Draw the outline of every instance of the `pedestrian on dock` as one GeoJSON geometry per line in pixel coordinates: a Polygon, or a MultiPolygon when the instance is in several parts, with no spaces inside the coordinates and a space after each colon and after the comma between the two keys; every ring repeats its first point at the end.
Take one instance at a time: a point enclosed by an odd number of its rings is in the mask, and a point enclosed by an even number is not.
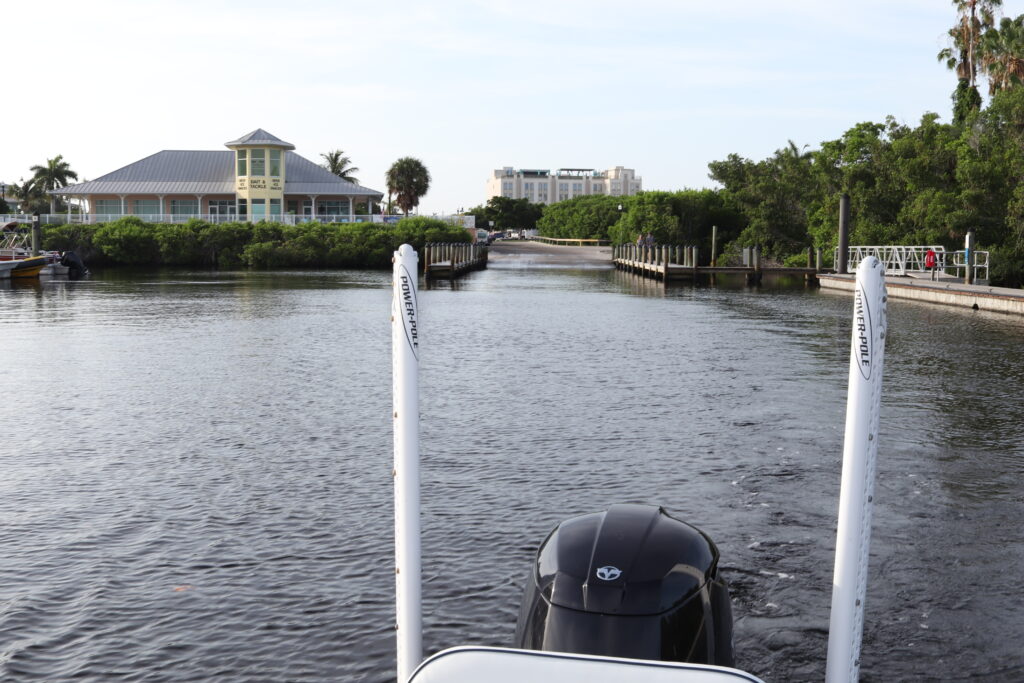
{"type": "Polygon", "coordinates": [[[654,247],[654,238],[652,233],[648,232],[645,238],[645,245],[648,247],[654,247]]]}
{"type": "Polygon", "coordinates": [[[936,253],[933,249],[929,248],[926,253],[925,258],[925,268],[930,271],[931,280],[935,281],[937,276],[936,269],[937,261],[937,257],[936,253]]]}

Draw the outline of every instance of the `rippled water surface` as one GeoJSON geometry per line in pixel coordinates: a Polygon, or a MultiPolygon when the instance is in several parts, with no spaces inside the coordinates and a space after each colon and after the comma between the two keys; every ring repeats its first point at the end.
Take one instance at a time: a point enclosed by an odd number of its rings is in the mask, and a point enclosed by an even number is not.
{"type": "MultiPolygon", "coordinates": [[[[388,273],[161,273],[0,287],[0,355],[4,361],[0,448],[0,679],[14,681],[382,681],[393,679],[392,467],[388,273]]],[[[537,544],[559,520],[621,502],[655,502],[706,530],[718,543],[735,601],[737,664],[769,680],[820,680],[824,675],[851,308],[848,297],[791,286],[663,287],[609,270],[493,266],[454,285],[421,291],[425,645],[430,652],[458,644],[510,645],[521,591],[537,544]]],[[[1024,534],[1021,530],[1024,469],[1024,320],[892,300],[862,672],[863,680],[1024,679],[1024,534]]]]}

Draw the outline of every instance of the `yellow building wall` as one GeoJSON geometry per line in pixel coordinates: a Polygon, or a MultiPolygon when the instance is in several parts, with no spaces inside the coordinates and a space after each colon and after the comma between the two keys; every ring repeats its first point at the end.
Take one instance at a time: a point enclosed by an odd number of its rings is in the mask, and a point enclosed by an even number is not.
{"type": "Polygon", "coordinates": [[[232,149],[236,152],[235,163],[235,190],[239,199],[247,199],[251,205],[252,199],[266,199],[267,211],[269,215],[269,199],[278,199],[282,200],[282,212],[284,204],[284,189],[286,169],[286,151],[280,148],[280,175],[275,177],[268,175],[271,169],[270,154],[272,148],[258,147],[237,147],[232,149]],[[264,160],[265,176],[252,176],[252,154],[253,150],[263,150],[265,155],[264,160]],[[247,176],[238,176],[238,153],[241,149],[247,152],[246,166],[247,176]]]}

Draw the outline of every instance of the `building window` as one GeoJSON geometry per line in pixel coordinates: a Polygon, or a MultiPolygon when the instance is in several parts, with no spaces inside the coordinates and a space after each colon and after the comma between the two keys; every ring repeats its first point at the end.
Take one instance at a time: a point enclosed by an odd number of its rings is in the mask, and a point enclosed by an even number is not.
{"type": "Polygon", "coordinates": [[[95,200],[95,211],[97,214],[116,215],[122,215],[122,203],[120,199],[95,200]]]}
{"type": "Polygon", "coordinates": [[[266,216],[266,204],[264,199],[251,199],[252,206],[251,219],[254,222],[264,220],[266,216]]]}
{"type": "Polygon", "coordinates": [[[592,185],[592,190],[593,194],[603,194],[603,185],[600,183],[596,183],[592,185]]]}
{"type": "Polygon", "coordinates": [[[238,214],[240,220],[246,220],[247,216],[247,199],[238,199],[238,214]]]}
{"type": "Polygon", "coordinates": [[[349,212],[349,200],[328,200],[321,203],[319,207],[322,215],[333,216],[347,216],[349,212]]]}
{"type": "Polygon", "coordinates": [[[281,200],[273,198],[269,200],[270,204],[270,215],[280,217],[281,215],[281,200]]]}
{"type": "Polygon", "coordinates": [[[559,183],[559,201],[563,201],[569,198],[568,190],[569,186],[568,183],[559,183]]]}
{"type": "Polygon", "coordinates": [[[177,215],[199,215],[199,203],[197,199],[184,200],[176,199],[171,199],[171,213],[177,215]]]}
{"type": "Polygon", "coordinates": [[[208,210],[211,217],[218,217],[213,220],[221,219],[224,217],[234,217],[236,212],[236,204],[234,200],[209,200],[208,205],[208,210]]]}
{"type": "Polygon", "coordinates": [[[133,201],[133,214],[138,215],[155,215],[161,213],[159,199],[145,200],[140,200],[138,199],[133,201]]]}
{"type": "Polygon", "coordinates": [[[247,151],[243,149],[244,150],[237,150],[237,176],[247,176],[247,151]]]}
{"type": "Polygon", "coordinates": [[[253,149],[251,152],[251,162],[250,175],[255,176],[265,176],[265,154],[266,150],[262,149],[253,149]]]}
{"type": "Polygon", "coordinates": [[[271,177],[279,177],[281,174],[280,170],[281,166],[281,150],[275,149],[269,150],[270,174],[271,177]]]}
{"type": "Polygon", "coordinates": [[[582,194],[583,188],[583,183],[573,183],[572,188],[573,196],[576,196],[582,194]]]}
{"type": "Polygon", "coordinates": [[[298,204],[297,200],[289,200],[287,203],[287,210],[289,215],[293,215],[297,214],[298,210],[298,204]]]}

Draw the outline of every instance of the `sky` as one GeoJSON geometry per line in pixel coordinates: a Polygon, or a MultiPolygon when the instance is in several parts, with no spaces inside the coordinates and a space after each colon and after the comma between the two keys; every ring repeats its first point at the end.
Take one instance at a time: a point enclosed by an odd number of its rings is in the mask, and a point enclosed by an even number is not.
{"type": "MultiPolygon", "coordinates": [[[[495,168],[634,168],[648,191],[712,187],[707,164],[733,153],[759,161],[791,142],[814,149],[861,121],[882,121],[889,115],[911,126],[931,111],[949,122],[955,78],[936,58],[956,17],[952,3],[941,0],[614,0],[281,1],[102,0],[7,3],[3,11],[7,104],[0,116],[0,182],[29,177],[29,167],[61,154],[82,179],[94,179],[161,150],[213,150],[259,127],[296,146],[296,153],[319,163],[321,153],[340,148],[351,157],[361,184],[385,192],[384,172],[398,157],[415,156],[429,168],[432,181],[419,213],[450,213],[486,202],[485,182],[495,168]]],[[[1004,0],[1004,16],[1024,14],[1024,0],[1004,0]]]]}

